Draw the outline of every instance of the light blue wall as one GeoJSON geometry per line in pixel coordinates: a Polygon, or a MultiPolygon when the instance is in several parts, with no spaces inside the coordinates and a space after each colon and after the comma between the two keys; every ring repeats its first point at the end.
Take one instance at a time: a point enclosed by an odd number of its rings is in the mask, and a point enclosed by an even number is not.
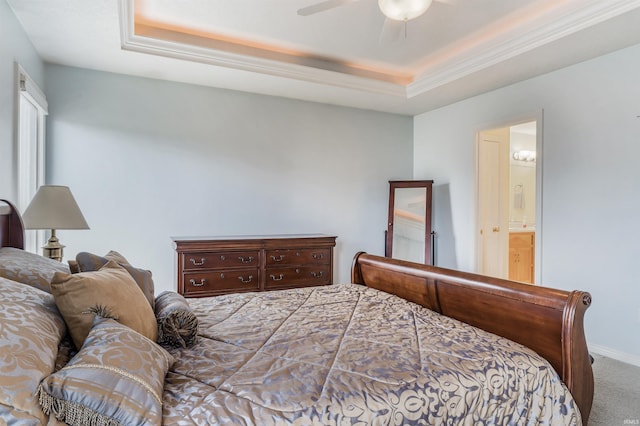
{"type": "Polygon", "coordinates": [[[175,282],[170,235],[324,232],[338,234],[336,279],[347,282],[350,260],[357,249],[381,254],[386,220],[387,179],[434,179],[434,228],[438,233],[438,264],[473,271],[475,262],[475,134],[479,130],[537,116],[544,108],[543,216],[537,223],[543,233],[542,282],[548,286],[589,290],[595,299],[585,318],[589,343],[636,362],[640,359],[640,341],[636,335],[640,322],[640,273],[636,267],[640,247],[636,219],[640,206],[640,118],[640,45],[417,116],[412,118],[55,66],[45,67],[6,2],[0,0],[0,197],[15,200],[14,99],[14,61],[18,61],[47,93],[50,111],[48,131],[48,183],[70,184],[91,226],[91,231],[59,231],[69,258],[82,249],[102,253],[112,249],[121,250],[133,263],[152,269],[159,289],[173,288],[175,282]]]}
{"type": "Polygon", "coordinates": [[[42,61],[10,8],[5,0],[0,0],[0,198],[8,199],[13,201],[17,200],[17,191],[16,182],[17,172],[15,164],[17,157],[15,146],[15,123],[16,83],[15,62],[19,63],[23,68],[38,85],[43,89],[44,71],[44,66],[42,61]]]}
{"type": "Polygon", "coordinates": [[[413,120],[409,117],[333,106],[52,65],[46,65],[46,83],[50,114],[48,122],[48,182],[70,186],[91,227],[90,231],[60,231],[58,236],[66,248],[67,258],[82,250],[104,253],[111,249],[121,251],[132,263],[152,270],[158,290],[175,288],[173,251],[170,236],[296,233],[325,233],[338,235],[336,281],[349,281],[351,260],[358,250],[383,253],[389,179],[412,178],[413,120]]]}
{"type": "Polygon", "coordinates": [[[475,139],[477,131],[533,117],[544,110],[543,151],[542,155],[543,179],[542,218],[537,218],[537,230],[542,231],[542,284],[553,287],[587,290],[593,295],[593,303],[586,316],[586,328],[590,344],[612,351],[619,357],[640,364],[640,273],[637,265],[640,246],[637,215],[640,209],[640,88],[640,44],[633,47],[476,97],[414,117],[414,178],[434,178],[434,228],[439,234],[439,265],[473,271],[475,264],[475,139]]]}

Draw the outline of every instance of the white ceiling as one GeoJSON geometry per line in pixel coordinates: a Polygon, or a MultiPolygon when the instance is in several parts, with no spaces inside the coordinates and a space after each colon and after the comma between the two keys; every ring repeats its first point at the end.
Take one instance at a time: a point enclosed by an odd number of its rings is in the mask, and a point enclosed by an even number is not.
{"type": "Polygon", "coordinates": [[[342,105],[413,115],[622,48],[640,43],[640,0],[436,0],[423,16],[405,24],[386,20],[379,10],[376,0],[352,0],[341,6],[309,16],[299,16],[296,11],[321,0],[7,0],[42,58],[52,63],[342,105]]]}

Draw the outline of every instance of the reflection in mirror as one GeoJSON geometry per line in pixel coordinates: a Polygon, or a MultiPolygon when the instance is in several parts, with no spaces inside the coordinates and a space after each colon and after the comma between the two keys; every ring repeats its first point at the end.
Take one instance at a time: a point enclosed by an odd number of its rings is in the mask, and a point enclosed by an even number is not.
{"type": "Polygon", "coordinates": [[[390,181],[389,212],[389,217],[386,246],[386,256],[398,259],[411,261],[426,264],[432,264],[431,215],[431,191],[432,181],[390,181]]]}
{"type": "Polygon", "coordinates": [[[425,229],[426,195],[424,188],[395,188],[395,203],[393,220],[394,224],[393,241],[393,256],[394,258],[424,263],[425,229]]]}

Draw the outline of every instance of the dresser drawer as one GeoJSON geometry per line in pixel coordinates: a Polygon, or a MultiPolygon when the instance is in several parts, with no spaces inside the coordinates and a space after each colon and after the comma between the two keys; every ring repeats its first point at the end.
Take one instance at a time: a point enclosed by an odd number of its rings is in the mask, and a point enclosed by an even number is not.
{"type": "Polygon", "coordinates": [[[188,272],[183,275],[185,294],[196,294],[201,293],[220,294],[228,292],[258,291],[260,287],[259,280],[258,268],[252,268],[252,269],[221,271],[193,272],[188,272]]]}
{"type": "Polygon", "coordinates": [[[255,250],[251,251],[237,251],[215,252],[186,252],[182,254],[182,264],[183,270],[191,270],[214,269],[224,268],[225,269],[239,267],[259,267],[259,252],[255,250]]]}
{"type": "Polygon", "coordinates": [[[267,250],[266,255],[266,266],[285,265],[325,264],[329,264],[331,260],[331,249],[327,248],[316,249],[310,248],[303,249],[289,249],[267,250]]]}
{"type": "Polygon", "coordinates": [[[332,278],[329,265],[320,265],[316,266],[282,267],[271,267],[266,270],[265,289],[271,289],[289,287],[312,286],[327,285],[331,283],[332,278]]]}

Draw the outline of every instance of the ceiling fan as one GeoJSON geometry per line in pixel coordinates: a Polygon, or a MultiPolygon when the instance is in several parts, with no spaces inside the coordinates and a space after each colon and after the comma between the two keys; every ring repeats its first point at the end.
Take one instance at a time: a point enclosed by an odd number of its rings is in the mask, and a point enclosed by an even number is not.
{"type": "MultiPolygon", "coordinates": [[[[378,5],[381,11],[386,17],[380,37],[380,43],[384,40],[389,41],[397,39],[401,32],[401,28],[404,29],[404,38],[407,39],[407,22],[424,14],[429,8],[434,1],[451,4],[457,0],[378,0],[378,5]],[[397,24],[404,24],[403,27],[397,24]]],[[[325,0],[306,7],[302,8],[297,11],[298,15],[303,16],[308,16],[362,0],[325,0]]]]}
{"type": "MultiPolygon", "coordinates": [[[[433,0],[378,0],[379,8],[386,17],[392,20],[405,22],[418,17],[425,13],[431,5],[433,0]]],[[[302,16],[308,16],[361,0],[325,0],[300,9],[296,12],[302,16]]],[[[434,0],[448,3],[453,0],[434,0]]]]}

